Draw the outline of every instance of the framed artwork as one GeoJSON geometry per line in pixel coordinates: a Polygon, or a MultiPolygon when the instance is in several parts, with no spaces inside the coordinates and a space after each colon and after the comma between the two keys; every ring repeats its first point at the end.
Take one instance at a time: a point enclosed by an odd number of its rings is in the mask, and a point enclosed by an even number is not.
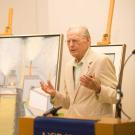
{"type": "Polygon", "coordinates": [[[57,90],[59,90],[60,77],[61,65],[62,55],[63,35],[57,34],[53,35],[34,35],[16,36],[12,36],[0,37],[0,87],[13,88],[19,88],[23,89],[22,98],[23,104],[24,102],[25,113],[30,112],[36,115],[38,114],[37,111],[41,111],[42,113],[51,107],[50,100],[49,96],[46,95],[41,92],[42,91],[40,87],[40,81],[44,81],[45,82],[49,80],[50,80],[57,90]]]}
{"type": "Polygon", "coordinates": [[[126,46],[125,44],[121,45],[105,45],[95,46],[91,46],[94,51],[99,53],[103,53],[107,55],[108,55],[108,56],[113,63],[115,67],[116,72],[116,76],[119,81],[121,82],[122,80],[122,75],[124,62],[125,58],[126,46]]]}
{"type": "Polygon", "coordinates": [[[0,85],[4,85],[7,86],[13,84],[11,85],[16,85],[16,87],[20,87],[22,88],[24,84],[24,79],[29,80],[36,77],[41,81],[42,80],[44,81],[51,80],[56,89],[59,89],[60,71],[61,66],[62,46],[63,36],[59,34],[54,34],[56,35],[34,35],[16,36],[12,36],[0,37],[0,85]]]}

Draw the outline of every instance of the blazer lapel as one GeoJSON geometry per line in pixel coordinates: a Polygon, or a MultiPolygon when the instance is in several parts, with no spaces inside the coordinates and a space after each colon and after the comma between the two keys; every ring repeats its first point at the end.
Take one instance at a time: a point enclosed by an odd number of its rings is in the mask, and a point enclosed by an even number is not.
{"type": "MultiPolygon", "coordinates": [[[[88,61],[86,61],[83,65],[81,71],[80,76],[86,74],[88,74],[89,70],[90,67],[93,62],[93,61],[86,62],[88,61]]],[[[78,85],[74,91],[75,91],[74,98],[73,102],[75,102],[77,96],[79,92],[79,90],[81,87],[80,83],[78,83],[78,85]]]]}
{"type": "MultiPolygon", "coordinates": [[[[83,65],[81,71],[80,76],[86,74],[90,74],[91,73],[91,69],[92,65],[96,58],[96,56],[94,52],[93,52],[91,48],[90,47],[89,51],[83,61],[83,65]]],[[[79,92],[79,90],[81,87],[79,82],[77,89],[76,87],[76,90],[73,91],[75,91],[73,101],[74,103],[79,92]]]]}
{"type": "Polygon", "coordinates": [[[71,92],[73,96],[75,91],[74,88],[74,81],[73,70],[73,66],[72,64],[69,68],[68,66],[67,75],[68,73],[67,77],[68,75],[68,80],[70,88],[70,92],[71,92]]]}

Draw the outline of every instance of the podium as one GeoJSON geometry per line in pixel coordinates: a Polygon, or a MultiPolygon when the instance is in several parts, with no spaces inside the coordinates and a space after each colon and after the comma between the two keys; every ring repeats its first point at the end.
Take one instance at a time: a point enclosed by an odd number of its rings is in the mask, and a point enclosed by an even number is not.
{"type": "MultiPolygon", "coordinates": [[[[96,121],[94,125],[94,135],[135,135],[135,121],[129,121],[121,120],[113,118],[101,118],[101,119],[96,121]]],[[[23,117],[19,118],[19,135],[34,135],[34,120],[35,118],[34,118],[23,117]]],[[[53,134],[59,135],[63,135],[65,134],[60,134],[54,133],[53,134]]],[[[77,134],[69,134],[72,135],[79,135],[77,134]]],[[[86,135],[92,135],[90,134],[83,134],[86,135]]],[[[62,119],[58,117],[56,118],[58,119],[62,119]]],[[[56,127],[52,126],[52,129],[56,127]]],[[[42,133],[42,135],[45,135],[45,133],[42,133]]],[[[51,117],[55,119],[56,117],[51,117]]],[[[82,117],[81,120],[83,120],[82,117]]],[[[46,124],[43,125],[46,126],[46,124]]],[[[66,119],[68,119],[67,117],[66,119]]],[[[71,119],[70,117],[69,119],[71,119]]],[[[59,123],[59,120],[58,121],[59,123]]],[[[83,128],[83,125],[82,126],[83,128]]],[[[67,128],[68,130],[68,127],[67,128]]]]}
{"type": "Polygon", "coordinates": [[[94,135],[135,135],[135,121],[124,120],[112,118],[104,118],[102,119],[98,122],[96,123],[95,128],[96,134],[94,135]]]}

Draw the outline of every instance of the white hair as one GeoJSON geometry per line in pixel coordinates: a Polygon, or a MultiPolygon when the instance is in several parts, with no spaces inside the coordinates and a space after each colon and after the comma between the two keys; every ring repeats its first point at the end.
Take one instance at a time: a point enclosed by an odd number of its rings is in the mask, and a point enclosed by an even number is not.
{"type": "Polygon", "coordinates": [[[80,31],[83,36],[90,38],[90,34],[88,29],[86,27],[82,26],[72,26],[71,28],[70,26],[67,32],[69,32],[73,30],[80,31]]]}

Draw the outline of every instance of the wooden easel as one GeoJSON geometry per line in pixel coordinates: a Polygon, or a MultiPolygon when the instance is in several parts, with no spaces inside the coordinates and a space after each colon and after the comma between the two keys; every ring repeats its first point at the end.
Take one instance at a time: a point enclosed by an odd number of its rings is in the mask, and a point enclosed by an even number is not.
{"type": "Polygon", "coordinates": [[[110,0],[110,4],[108,17],[106,31],[103,35],[102,40],[101,42],[97,42],[97,45],[109,45],[111,42],[111,31],[112,21],[114,8],[115,0],[110,0]]]}
{"type": "Polygon", "coordinates": [[[5,35],[12,35],[12,22],[13,12],[13,8],[9,8],[8,19],[8,25],[5,27],[4,32],[0,33],[0,35],[4,36],[5,35]]]}

